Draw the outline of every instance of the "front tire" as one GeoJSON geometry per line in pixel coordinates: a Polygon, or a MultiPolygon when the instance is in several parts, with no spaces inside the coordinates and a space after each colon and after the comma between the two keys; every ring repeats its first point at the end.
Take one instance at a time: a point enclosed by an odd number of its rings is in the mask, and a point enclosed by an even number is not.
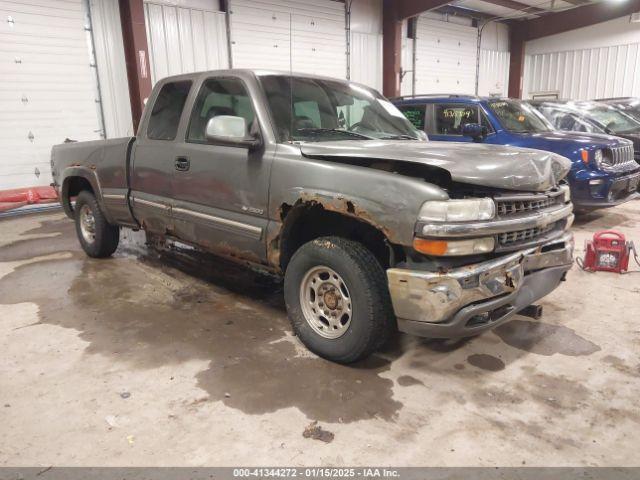
{"type": "Polygon", "coordinates": [[[76,199],[75,208],[75,222],[77,235],[82,248],[88,256],[95,258],[103,258],[111,256],[118,247],[119,239],[119,227],[109,224],[100,208],[95,196],[90,192],[85,190],[79,193],[76,199]]]}
{"type": "Polygon", "coordinates": [[[372,253],[360,243],[338,237],[322,237],[306,243],[295,252],[285,272],[284,293],[289,318],[296,334],[309,350],[326,359],[340,363],[351,363],[367,357],[386,342],[394,329],[394,319],[385,271],[372,253]]]}

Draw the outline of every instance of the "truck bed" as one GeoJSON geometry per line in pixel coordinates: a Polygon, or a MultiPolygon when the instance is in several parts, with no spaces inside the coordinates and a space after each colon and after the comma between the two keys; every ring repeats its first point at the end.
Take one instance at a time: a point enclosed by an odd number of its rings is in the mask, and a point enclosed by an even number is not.
{"type": "MultiPolygon", "coordinates": [[[[124,137],[115,139],[81,142],[70,142],[53,146],[51,160],[53,185],[61,199],[74,198],[74,189],[78,188],[78,177],[86,180],[90,185],[95,195],[104,207],[106,215],[111,222],[127,225],[136,225],[129,208],[127,195],[129,188],[129,163],[130,149],[136,137],[124,137]]],[[[72,206],[70,201],[65,204],[63,200],[63,206],[68,215],[72,215],[72,206]]]]}

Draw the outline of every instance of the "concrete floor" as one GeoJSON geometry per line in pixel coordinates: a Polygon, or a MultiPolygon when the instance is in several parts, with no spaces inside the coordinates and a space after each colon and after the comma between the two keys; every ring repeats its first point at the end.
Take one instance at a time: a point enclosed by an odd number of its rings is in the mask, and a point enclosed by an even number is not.
{"type": "MultiPolygon", "coordinates": [[[[399,335],[389,348],[358,366],[344,367],[311,356],[290,333],[279,284],[216,259],[193,258],[183,252],[163,259],[145,249],[139,236],[128,233],[113,259],[91,260],[78,247],[72,222],[59,213],[0,221],[0,466],[47,465],[392,465],[573,466],[639,465],[640,389],[640,275],[588,274],[573,268],[567,282],[542,302],[546,311],[541,322],[522,317],[475,339],[451,343],[399,335]],[[329,444],[302,436],[303,430],[313,421],[336,436],[329,444]]],[[[640,246],[640,200],[580,219],[575,228],[578,252],[594,230],[612,227],[623,231],[640,246]]]]}

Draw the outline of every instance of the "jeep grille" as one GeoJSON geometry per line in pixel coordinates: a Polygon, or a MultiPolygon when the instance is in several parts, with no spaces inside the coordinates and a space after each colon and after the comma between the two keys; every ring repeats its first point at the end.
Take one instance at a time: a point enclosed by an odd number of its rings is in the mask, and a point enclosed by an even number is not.
{"type": "Polygon", "coordinates": [[[634,155],[634,149],[633,145],[625,145],[620,147],[615,147],[607,149],[603,157],[603,161],[606,165],[615,167],[635,162],[634,155]]]}

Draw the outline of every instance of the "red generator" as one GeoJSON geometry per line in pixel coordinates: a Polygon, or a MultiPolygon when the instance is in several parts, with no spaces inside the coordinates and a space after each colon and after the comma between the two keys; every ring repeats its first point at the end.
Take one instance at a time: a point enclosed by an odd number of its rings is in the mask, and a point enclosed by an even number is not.
{"type": "Polygon", "coordinates": [[[626,242],[625,236],[621,233],[611,230],[603,230],[595,233],[592,240],[586,242],[585,249],[585,256],[582,267],[586,271],[605,271],[621,273],[628,271],[629,258],[631,251],[635,251],[634,246],[632,242],[626,242]]]}

